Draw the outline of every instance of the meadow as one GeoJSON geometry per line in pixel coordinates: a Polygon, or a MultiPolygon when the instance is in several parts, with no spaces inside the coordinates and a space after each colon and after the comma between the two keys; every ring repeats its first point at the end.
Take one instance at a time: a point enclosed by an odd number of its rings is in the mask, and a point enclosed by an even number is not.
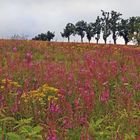
{"type": "Polygon", "coordinates": [[[135,46],[91,44],[85,43],[66,43],[34,41],[4,40],[0,40],[0,140],[140,140],[140,48],[135,46]]]}

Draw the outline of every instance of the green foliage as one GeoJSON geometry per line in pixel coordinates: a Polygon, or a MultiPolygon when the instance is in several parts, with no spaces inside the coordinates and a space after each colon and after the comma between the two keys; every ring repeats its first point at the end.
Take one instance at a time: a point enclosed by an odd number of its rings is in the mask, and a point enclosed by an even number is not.
{"type": "Polygon", "coordinates": [[[129,25],[129,21],[127,18],[126,20],[124,19],[123,18],[119,24],[118,31],[119,29],[119,35],[122,36],[125,42],[125,45],[128,45],[126,44],[130,41],[129,37],[130,31],[129,25]]]}
{"type": "Polygon", "coordinates": [[[92,23],[88,23],[86,27],[86,30],[85,30],[87,37],[88,41],[90,42],[92,37],[94,37],[95,33],[94,26],[96,26],[92,23]]]}
{"type": "Polygon", "coordinates": [[[89,125],[89,135],[92,137],[97,139],[98,140],[110,140],[111,138],[124,136],[124,139],[127,140],[135,140],[138,135],[138,127],[135,126],[135,125],[130,124],[129,119],[130,118],[136,120],[140,117],[140,111],[137,109],[135,109],[130,112],[129,112],[125,109],[123,110],[116,110],[117,115],[116,116],[112,116],[108,114],[105,116],[101,118],[98,118],[98,116],[90,120],[89,125]],[[128,129],[130,125],[131,125],[131,130],[128,129]]]}
{"type": "Polygon", "coordinates": [[[118,29],[119,22],[121,18],[120,17],[122,14],[115,11],[111,11],[110,15],[111,13],[110,22],[110,28],[112,33],[112,37],[114,41],[114,44],[116,44],[117,37],[118,29]]]}
{"type": "Polygon", "coordinates": [[[140,17],[130,17],[129,20],[129,26],[130,30],[129,39],[132,40],[135,44],[140,45],[140,17]]]}
{"type": "Polygon", "coordinates": [[[5,57],[3,57],[1,65],[3,67],[5,67],[7,63],[7,61],[5,57]]]}
{"type": "Polygon", "coordinates": [[[32,118],[27,118],[29,119],[21,119],[17,121],[16,122],[16,126],[13,128],[16,129],[22,127],[22,126],[31,124],[32,120],[32,118]]]}
{"type": "Polygon", "coordinates": [[[31,126],[32,120],[32,118],[24,119],[16,120],[12,117],[6,117],[2,119],[0,119],[1,128],[0,126],[0,138],[4,137],[8,139],[6,140],[24,140],[22,139],[29,140],[42,140],[42,134],[41,136],[42,127],[38,126],[40,125],[35,126],[31,126]],[[8,129],[9,126],[8,125],[14,126],[11,128],[13,129],[8,129]],[[8,123],[13,123],[11,124],[8,123]]]}
{"type": "Polygon", "coordinates": [[[10,140],[22,140],[21,136],[13,132],[8,132],[7,135],[7,139],[10,140]]]}
{"type": "Polygon", "coordinates": [[[97,45],[100,38],[101,30],[102,27],[101,22],[101,18],[98,16],[95,23],[94,24],[94,29],[96,36],[95,38],[97,42],[97,45]]]}
{"type": "MultiPolygon", "coordinates": [[[[62,37],[68,39],[68,42],[70,42],[70,36],[73,35],[77,34],[78,35],[81,37],[81,42],[83,42],[83,38],[85,37],[85,33],[89,43],[91,40],[91,38],[95,36],[96,41],[98,45],[98,43],[100,39],[100,35],[102,32],[103,36],[103,39],[106,45],[107,41],[107,39],[111,34],[115,45],[116,43],[118,35],[119,36],[123,37],[124,40],[126,45],[127,45],[129,41],[133,41],[135,44],[140,45],[140,18],[139,16],[135,17],[131,17],[127,19],[125,19],[121,18],[122,14],[118,12],[113,10],[109,12],[102,10],[101,9],[102,15],[100,18],[98,15],[96,21],[92,23],[88,23],[82,20],[78,21],[75,25],[72,23],[67,23],[64,29],[63,28],[63,32],[60,32],[62,37]]],[[[47,33],[43,33],[39,34],[32,39],[34,40],[50,41],[54,38],[55,34],[56,33],[52,32],[48,31],[47,33]]],[[[18,37],[17,35],[17,37],[15,36],[17,39],[18,37]]]]}
{"type": "Polygon", "coordinates": [[[73,140],[80,140],[81,130],[81,128],[76,128],[78,129],[70,130],[68,132],[68,140],[70,139],[73,140]]]}
{"type": "Polygon", "coordinates": [[[81,36],[81,42],[83,42],[83,39],[85,35],[86,27],[87,23],[85,21],[81,20],[82,21],[78,21],[75,25],[76,30],[75,28],[77,34],[80,36],[81,36]]]}
{"type": "Polygon", "coordinates": [[[110,126],[108,126],[104,128],[104,123],[105,119],[103,118],[99,119],[97,121],[91,120],[89,124],[89,133],[92,137],[96,137],[98,139],[96,140],[101,139],[109,139],[111,135],[113,130],[114,130],[114,127],[110,126]]]}
{"type": "Polygon", "coordinates": [[[42,140],[42,137],[40,133],[42,130],[43,129],[39,126],[32,127],[32,126],[27,125],[25,126],[20,127],[20,129],[18,131],[14,132],[8,132],[6,133],[5,131],[4,136],[2,136],[3,132],[2,134],[2,128],[0,128],[0,138],[4,137],[6,140],[24,140],[22,139],[29,140],[42,140]]]}
{"type": "Polygon", "coordinates": [[[62,34],[61,32],[61,36],[64,37],[68,38],[68,43],[70,40],[70,36],[75,34],[75,27],[72,23],[68,23],[65,28],[63,32],[62,34]]]}
{"type": "Polygon", "coordinates": [[[26,126],[22,126],[19,130],[19,133],[23,139],[27,139],[27,138],[31,140],[37,140],[35,139],[40,140],[42,139],[42,135],[41,137],[40,133],[42,130],[43,129],[39,126],[33,127],[28,125],[24,125],[26,126]]]}
{"type": "Polygon", "coordinates": [[[50,41],[54,38],[55,34],[54,32],[49,31],[46,33],[37,34],[39,35],[34,37],[36,38],[33,38],[33,40],[39,40],[46,41],[50,41]]]}
{"type": "Polygon", "coordinates": [[[102,26],[103,38],[105,42],[106,45],[107,39],[111,33],[111,31],[110,26],[111,28],[110,19],[110,13],[108,12],[104,12],[106,11],[101,10],[102,14],[101,20],[102,22],[102,26]]]}

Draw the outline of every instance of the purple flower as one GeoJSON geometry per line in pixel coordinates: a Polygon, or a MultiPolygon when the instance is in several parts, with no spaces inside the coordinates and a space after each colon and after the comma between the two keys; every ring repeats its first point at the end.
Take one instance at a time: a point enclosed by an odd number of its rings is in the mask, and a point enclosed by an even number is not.
{"type": "Polygon", "coordinates": [[[59,106],[56,104],[52,102],[50,105],[50,112],[54,113],[58,113],[59,111],[59,106]]]}
{"type": "Polygon", "coordinates": [[[14,52],[17,52],[17,48],[15,46],[13,49],[14,52]]]}
{"type": "Polygon", "coordinates": [[[26,59],[28,63],[31,62],[32,58],[32,53],[31,52],[27,52],[26,55],[26,59]]]}
{"type": "Polygon", "coordinates": [[[48,136],[47,140],[57,140],[56,134],[55,136],[54,134],[49,136],[48,136]]]}
{"type": "Polygon", "coordinates": [[[68,129],[71,128],[72,128],[72,126],[71,121],[67,118],[66,117],[63,121],[63,124],[64,128],[68,129]]]}
{"type": "Polygon", "coordinates": [[[109,89],[108,89],[104,91],[101,96],[101,101],[103,102],[107,102],[109,99],[109,89]]]}
{"type": "Polygon", "coordinates": [[[81,119],[79,120],[81,125],[85,125],[87,122],[87,117],[83,116],[79,118],[81,119]]]}
{"type": "Polygon", "coordinates": [[[32,56],[31,52],[27,52],[26,55],[26,57],[31,58],[32,58],[32,56]]]}

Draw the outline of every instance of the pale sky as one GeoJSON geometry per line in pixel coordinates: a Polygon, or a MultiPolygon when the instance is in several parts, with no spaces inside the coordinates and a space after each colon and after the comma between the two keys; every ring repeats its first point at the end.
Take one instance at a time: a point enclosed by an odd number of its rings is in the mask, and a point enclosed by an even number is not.
{"type": "MultiPolygon", "coordinates": [[[[75,23],[80,20],[84,20],[88,22],[94,22],[97,16],[102,14],[101,13],[101,9],[107,11],[109,11],[114,10],[123,14],[122,18],[128,18],[132,16],[140,16],[140,0],[0,0],[0,38],[8,38],[10,37],[14,34],[22,34],[27,35],[31,38],[38,34],[43,32],[44,33],[48,31],[48,30],[53,31],[55,31],[56,36],[55,36],[54,40],[64,41],[60,34],[67,23],[70,22],[75,23]]],[[[79,37],[76,37],[75,40],[78,41],[80,40],[79,37]]]]}

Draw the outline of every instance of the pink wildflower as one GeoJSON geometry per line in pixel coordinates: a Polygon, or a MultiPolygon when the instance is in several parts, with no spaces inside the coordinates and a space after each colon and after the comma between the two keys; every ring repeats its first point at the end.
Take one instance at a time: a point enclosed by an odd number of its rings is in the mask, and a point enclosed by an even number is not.
{"type": "Polygon", "coordinates": [[[51,102],[53,103],[50,103],[50,112],[54,113],[58,113],[59,111],[59,106],[55,103],[51,102]]]}
{"type": "Polygon", "coordinates": [[[15,46],[13,49],[13,52],[17,52],[17,48],[15,46]]]}
{"type": "Polygon", "coordinates": [[[109,89],[107,89],[102,93],[101,98],[102,103],[103,102],[107,102],[109,99],[109,89]]]}

